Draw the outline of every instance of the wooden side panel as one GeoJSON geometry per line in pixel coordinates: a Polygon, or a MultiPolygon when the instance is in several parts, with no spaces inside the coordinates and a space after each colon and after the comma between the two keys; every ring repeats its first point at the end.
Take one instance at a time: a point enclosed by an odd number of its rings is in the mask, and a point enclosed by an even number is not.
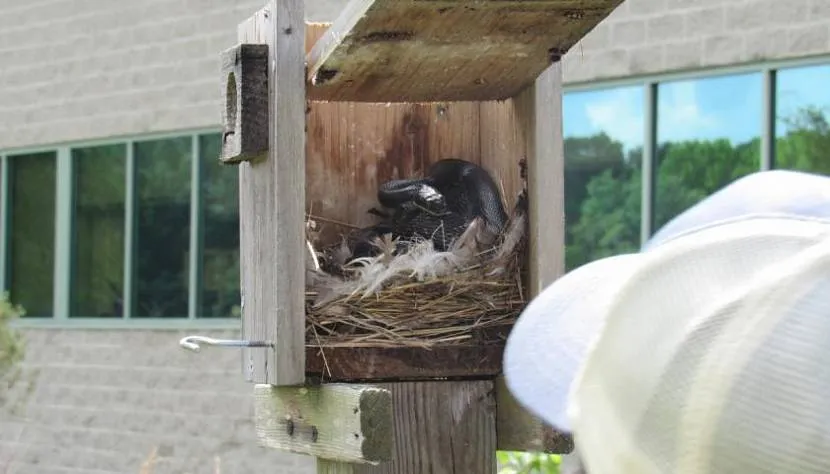
{"type": "MultiPolygon", "coordinates": [[[[562,132],[562,95],[561,63],[557,62],[543,72],[534,84],[513,99],[500,103],[487,103],[482,106],[482,116],[493,116],[492,120],[482,123],[481,135],[491,137],[490,146],[484,148],[483,160],[496,161],[498,156],[504,154],[526,156],[527,162],[530,232],[528,266],[528,298],[532,298],[564,273],[564,148],[562,132]]],[[[573,449],[572,440],[548,427],[522,407],[512,396],[500,375],[496,382],[498,405],[498,444],[500,450],[515,451],[540,451],[567,453],[573,449]]]]}
{"type": "Polygon", "coordinates": [[[395,102],[483,100],[498,100],[512,97],[531,84],[552,61],[556,61],[620,4],[622,0],[351,0],[325,36],[315,44],[308,57],[308,92],[312,99],[372,102],[395,102]]]}
{"type": "Polygon", "coordinates": [[[243,350],[243,364],[249,381],[279,385],[299,385],[305,381],[305,363],[304,248],[305,242],[304,209],[305,183],[304,85],[304,0],[270,0],[265,7],[248,20],[239,25],[238,36],[240,43],[266,43],[269,51],[268,154],[264,158],[243,162],[239,164],[240,198],[241,282],[243,323],[242,334],[245,339],[274,342],[272,348],[243,350]]]}

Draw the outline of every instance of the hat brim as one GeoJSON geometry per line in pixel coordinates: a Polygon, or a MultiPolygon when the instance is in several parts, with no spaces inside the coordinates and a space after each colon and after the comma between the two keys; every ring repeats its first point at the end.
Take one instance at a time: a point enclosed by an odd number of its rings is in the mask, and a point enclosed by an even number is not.
{"type": "Polygon", "coordinates": [[[571,271],[548,286],[527,305],[515,323],[507,339],[503,359],[503,372],[507,387],[520,404],[557,430],[568,433],[571,429],[567,414],[568,398],[572,383],[579,372],[587,354],[604,326],[610,304],[619,290],[640,266],[643,254],[623,254],[594,261],[571,271]]]}

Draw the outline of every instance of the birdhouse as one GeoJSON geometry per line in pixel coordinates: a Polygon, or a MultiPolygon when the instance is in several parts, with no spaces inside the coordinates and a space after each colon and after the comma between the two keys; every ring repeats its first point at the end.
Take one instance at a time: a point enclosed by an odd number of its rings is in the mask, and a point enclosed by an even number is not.
{"type": "Polygon", "coordinates": [[[505,338],[527,301],[564,272],[564,218],[561,57],[619,4],[621,0],[568,1],[410,0],[352,0],[332,24],[305,23],[302,0],[273,1],[239,26],[239,45],[224,53],[222,77],[225,94],[223,162],[239,167],[240,195],[243,340],[259,342],[242,350],[246,380],[257,384],[257,424],[262,444],[340,461],[395,464],[395,472],[417,472],[406,460],[404,436],[442,467],[461,463],[440,445],[479,430],[480,447],[491,454],[467,457],[462,472],[493,473],[493,449],[568,450],[563,443],[517,406],[499,381],[505,338]],[[445,424],[437,442],[427,440],[412,412],[445,424]]]}

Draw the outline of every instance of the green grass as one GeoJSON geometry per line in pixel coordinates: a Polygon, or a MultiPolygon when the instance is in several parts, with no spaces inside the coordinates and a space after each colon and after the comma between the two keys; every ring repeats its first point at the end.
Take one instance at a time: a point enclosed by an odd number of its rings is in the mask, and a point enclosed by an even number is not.
{"type": "Polygon", "coordinates": [[[499,467],[499,474],[559,474],[561,460],[560,456],[551,454],[518,452],[498,451],[497,456],[499,467]]]}

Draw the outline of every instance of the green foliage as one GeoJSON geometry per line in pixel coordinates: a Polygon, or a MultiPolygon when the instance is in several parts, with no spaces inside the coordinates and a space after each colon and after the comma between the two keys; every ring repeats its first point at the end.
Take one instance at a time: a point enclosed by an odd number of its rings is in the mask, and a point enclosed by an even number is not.
{"type": "Polygon", "coordinates": [[[499,474],[559,474],[561,460],[560,456],[556,455],[541,453],[511,452],[509,451],[498,451],[497,456],[499,467],[499,474]]]}
{"type": "MultiPolygon", "coordinates": [[[[19,394],[13,390],[24,376],[20,364],[24,356],[25,346],[23,338],[19,331],[13,328],[12,322],[26,313],[20,305],[12,304],[6,293],[1,293],[0,298],[0,384],[0,406],[14,413],[19,409],[20,404],[9,404],[10,400],[19,394]]],[[[35,385],[28,379],[28,388],[24,391],[29,394],[35,385]]]]}
{"type": "MultiPolygon", "coordinates": [[[[641,149],[635,149],[625,153],[622,145],[603,133],[588,137],[567,138],[565,142],[566,162],[566,265],[571,269],[593,260],[616,254],[635,251],[640,247],[641,196],[642,188],[641,149]]],[[[732,181],[760,168],[760,138],[755,138],[744,143],[734,144],[725,139],[672,142],[661,144],[657,151],[654,216],[656,229],[675,216],[732,181]]],[[[776,141],[776,166],[780,168],[830,174],[830,124],[822,111],[815,108],[805,108],[786,120],[787,132],[776,141]]]]}
{"type": "Polygon", "coordinates": [[[25,310],[19,305],[15,305],[10,302],[7,293],[0,294],[0,378],[2,378],[12,370],[22,359],[24,352],[24,345],[21,334],[11,327],[11,322],[16,319],[21,317],[25,314],[25,310]]]}

